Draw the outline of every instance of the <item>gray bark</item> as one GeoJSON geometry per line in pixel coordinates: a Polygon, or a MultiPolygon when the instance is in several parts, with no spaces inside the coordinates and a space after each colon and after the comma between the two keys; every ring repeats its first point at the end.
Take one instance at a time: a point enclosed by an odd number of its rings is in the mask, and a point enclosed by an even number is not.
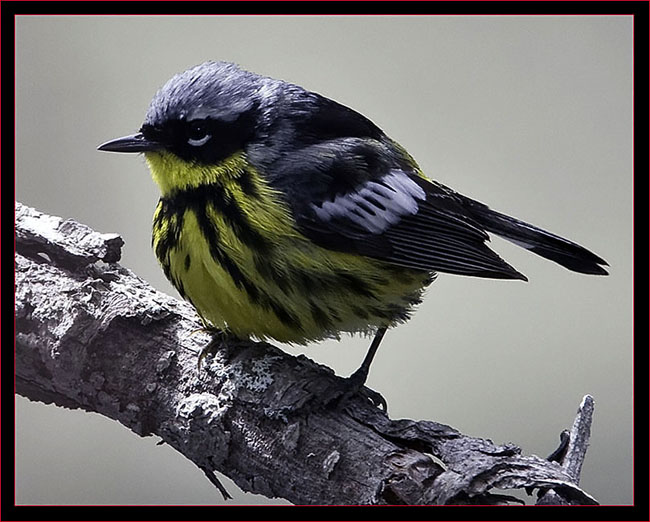
{"type": "Polygon", "coordinates": [[[197,355],[210,339],[199,327],[198,317],[190,306],[157,291],[118,263],[122,241],[116,234],[100,234],[74,221],[48,216],[16,202],[16,392],[33,400],[100,413],[117,421],[142,436],[156,435],[200,467],[220,490],[216,472],[227,475],[244,490],[301,504],[410,504],[509,503],[517,500],[494,491],[500,488],[523,488],[542,492],[538,502],[560,504],[595,504],[595,500],[577,486],[589,438],[593,400],[586,396],[569,436],[569,446],[559,463],[523,454],[514,444],[496,445],[489,440],[466,436],[449,426],[431,421],[393,420],[360,396],[351,398],[342,408],[321,408],[317,398],[332,394],[340,380],[330,369],[301,356],[292,357],[270,344],[222,339],[220,350],[197,370],[197,355]]]}

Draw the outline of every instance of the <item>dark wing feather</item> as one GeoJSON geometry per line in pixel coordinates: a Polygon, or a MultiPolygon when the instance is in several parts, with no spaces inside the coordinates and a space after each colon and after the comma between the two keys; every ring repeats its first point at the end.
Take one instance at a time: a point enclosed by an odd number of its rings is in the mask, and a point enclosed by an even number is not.
{"type": "Polygon", "coordinates": [[[497,212],[442,185],[419,176],[417,166],[404,150],[391,140],[371,121],[351,109],[318,95],[295,87],[278,108],[280,115],[275,121],[276,129],[265,138],[263,158],[275,158],[258,166],[285,196],[301,231],[314,242],[326,248],[368,256],[409,268],[495,278],[527,279],[486,246],[487,232],[494,233],[571,270],[591,274],[607,274],[604,260],[577,244],[527,223],[497,212]]]}
{"type": "Polygon", "coordinates": [[[484,244],[489,238],[484,229],[466,212],[453,191],[418,176],[399,150],[388,140],[348,137],[307,145],[276,161],[270,168],[272,183],[284,192],[301,231],[318,245],[335,250],[363,255],[408,268],[484,277],[526,279],[484,244]]]}

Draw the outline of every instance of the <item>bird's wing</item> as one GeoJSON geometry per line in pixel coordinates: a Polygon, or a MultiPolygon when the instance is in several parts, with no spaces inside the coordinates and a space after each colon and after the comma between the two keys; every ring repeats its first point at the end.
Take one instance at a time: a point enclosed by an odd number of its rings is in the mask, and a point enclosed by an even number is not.
{"type": "Polygon", "coordinates": [[[271,170],[272,183],[285,193],[300,231],[318,245],[335,250],[363,255],[408,268],[484,277],[526,279],[485,245],[488,234],[465,210],[453,191],[419,175],[412,161],[387,139],[349,138],[332,139],[299,148],[275,163],[271,170]]]}

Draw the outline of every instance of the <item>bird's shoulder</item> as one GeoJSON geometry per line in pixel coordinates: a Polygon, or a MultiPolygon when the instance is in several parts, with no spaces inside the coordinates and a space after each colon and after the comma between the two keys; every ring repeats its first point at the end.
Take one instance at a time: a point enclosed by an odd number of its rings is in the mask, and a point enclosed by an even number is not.
{"type": "Polygon", "coordinates": [[[318,96],[310,101],[301,98],[301,110],[289,111],[291,116],[282,118],[286,126],[274,136],[280,141],[272,160],[262,167],[268,182],[281,194],[292,213],[297,229],[315,243],[329,249],[368,256],[407,268],[494,277],[511,277],[513,269],[485,245],[488,235],[466,207],[463,197],[447,187],[425,177],[416,162],[405,150],[369,120],[355,111],[330,100],[318,96]]]}

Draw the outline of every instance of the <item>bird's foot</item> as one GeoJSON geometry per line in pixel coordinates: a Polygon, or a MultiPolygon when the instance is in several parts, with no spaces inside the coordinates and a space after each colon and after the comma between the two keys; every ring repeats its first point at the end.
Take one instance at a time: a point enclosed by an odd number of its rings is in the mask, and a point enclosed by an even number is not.
{"type": "Polygon", "coordinates": [[[193,333],[200,331],[208,334],[212,336],[212,338],[208,343],[201,351],[198,356],[197,365],[198,370],[200,373],[202,361],[209,355],[213,356],[222,349],[223,343],[232,338],[232,336],[228,331],[222,330],[212,326],[205,326],[194,331],[193,333]]]}
{"type": "Polygon", "coordinates": [[[336,386],[334,386],[325,392],[325,396],[321,400],[326,407],[333,407],[336,409],[341,409],[345,407],[349,400],[358,395],[362,397],[384,412],[387,413],[387,403],[384,397],[379,393],[365,386],[365,382],[367,374],[358,370],[347,378],[341,379],[336,386]]]}

